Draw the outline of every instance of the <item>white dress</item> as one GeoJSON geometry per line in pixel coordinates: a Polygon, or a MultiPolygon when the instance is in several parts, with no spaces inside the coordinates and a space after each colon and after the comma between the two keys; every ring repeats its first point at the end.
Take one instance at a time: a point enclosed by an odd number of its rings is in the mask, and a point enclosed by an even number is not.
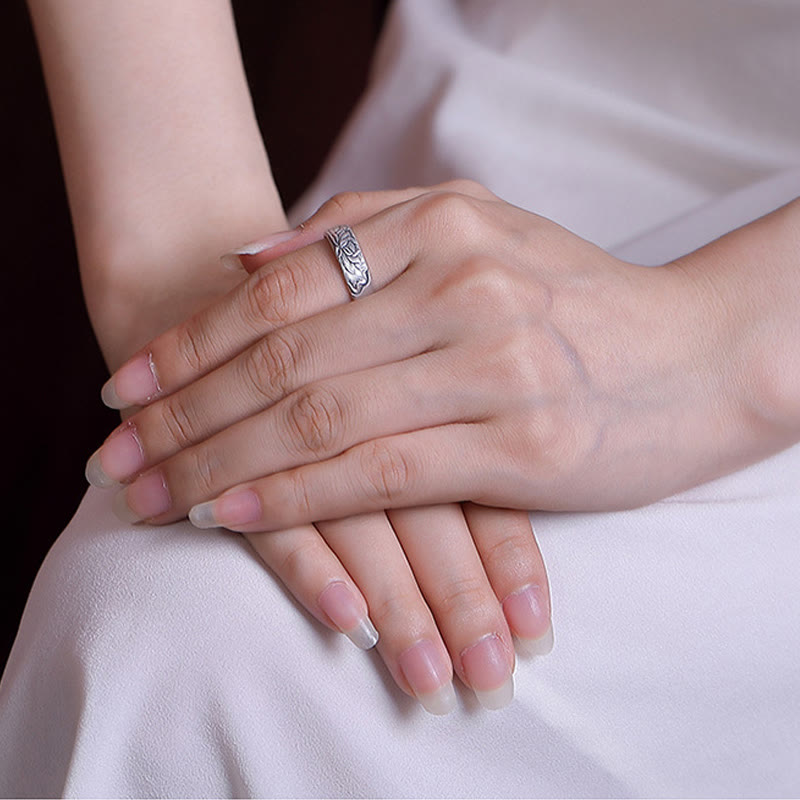
{"type": "MultiPolygon", "coordinates": [[[[363,652],[311,620],[267,572],[240,537],[222,531],[198,532],[186,522],[160,528],[126,526],[111,515],[109,494],[92,488],[41,568],[0,688],[0,795],[145,796],[559,797],[564,796],[795,796],[800,794],[800,445],[748,469],[639,510],[611,513],[531,515],[551,579],[556,647],[547,658],[517,662],[515,701],[504,712],[483,712],[466,690],[449,718],[433,717],[395,688],[376,654],[363,652]]],[[[687,251],[800,195],[800,3],[739,0],[506,0],[502,3],[406,0],[392,9],[369,90],[320,178],[295,211],[299,219],[337,190],[427,184],[458,176],[477,178],[509,201],[543,214],[630,260],[656,264],[687,251]]]]}

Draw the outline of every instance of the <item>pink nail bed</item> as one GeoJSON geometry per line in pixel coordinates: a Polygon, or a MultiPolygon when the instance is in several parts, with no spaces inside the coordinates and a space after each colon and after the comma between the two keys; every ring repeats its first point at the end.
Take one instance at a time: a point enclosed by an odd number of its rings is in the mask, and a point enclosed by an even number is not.
{"type": "Polygon", "coordinates": [[[343,631],[354,629],[365,615],[357,599],[347,585],[340,581],[335,581],[327,586],[319,595],[318,604],[323,611],[338,628],[343,631]]]}
{"type": "Polygon", "coordinates": [[[133,515],[140,520],[158,516],[168,511],[171,506],[171,499],[163,475],[159,472],[152,472],[139,478],[127,488],[124,495],[126,504],[133,515]]]}
{"type": "Polygon", "coordinates": [[[241,525],[259,521],[261,517],[261,506],[259,496],[253,491],[248,489],[221,496],[214,503],[214,517],[223,525],[241,525]]]}
{"type": "Polygon", "coordinates": [[[245,268],[241,259],[262,253],[296,237],[302,231],[295,229],[288,231],[283,231],[272,234],[261,239],[247,244],[222,256],[220,260],[225,267],[230,270],[235,271],[245,268]]]}
{"type": "Polygon", "coordinates": [[[130,477],[142,469],[145,463],[144,454],[140,442],[133,426],[128,426],[114,433],[100,449],[100,459],[103,470],[107,476],[116,481],[122,481],[130,477]]]}
{"type": "Polygon", "coordinates": [[[546,633],[550,623],[549,618],[549,609],[546,596],[541,587],[535,584],[531,584],[506,597],[502,604],[503,610],[510,627],[516,636],[528,639],[538,639],[546,633]]]}
{"type": "Polygon", "coordinates": [[[416,695],[434,693],[451,680],[449,668],[438,648],[433,642],[423,639],[404,651],[397,659],[403,674],[416,695]]]}
{"type": "Polygon", "coordinates": [[[333,581],[320,594],[317,601],[320,608],[328,617],[334,625],[361,649],[369,649],[377,643],[379,637],[377,632],[367,615],[363,604],[350,588],[343,581],[333,581]]]}
{"type": "Polygon", "coordinates": [[[457,700],[452,681],[449,658],[442,653],[439,647],[429,640],[423,638],[398,656],[399,667],[410,686],[415,696],[427,711],[436,715],[447,714],[456,708],[457,700]]]}
{"type": "Polygon", "coordinates": [[[494,690],[504,685],[511,673],[511,664],[507,650],[500,638],[495,633],[484,637],[475,644],[465,649],[461,654],[461,661],[468,682],[473,690],[486,692],[494,690]]]}
{"type": "Polygon", "coordinates": [[[158,395],[161,391],[156,375],[155,368],[151,353],[142,353],[123,365],[109,380],[104,386],[101,394],[104,403],[111,408],[121,409],[136,405],[144,405],[158,395]]]}

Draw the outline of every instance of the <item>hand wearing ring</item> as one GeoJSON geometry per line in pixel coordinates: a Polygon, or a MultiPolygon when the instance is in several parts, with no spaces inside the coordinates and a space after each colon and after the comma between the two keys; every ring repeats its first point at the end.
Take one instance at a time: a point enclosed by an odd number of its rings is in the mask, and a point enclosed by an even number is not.
{"type": "MultiPolygon", "coordinates": [[[[333,608],[344,614],[333,628],[354,633],[353,639],[362,646],[370,640],[357,637],[366,628],[353,622],[366,608],[358,590],[362,590],[382,637],[378,647],[399,685],[419,698],[428,709],[438,714],[451,709],[454,698],[445,692],[446,685],[431,695],[431,682],[451,660],[460,678],[477,691],[481,702],[489,708],[500,707],[510,700],[508,670],[514,661],[505,661],[510,645],[506,623],[519,638],[526,652],[541,653],[550,649],[549,599],[544,568],[525,513],[469,507],[464,515],[456,505],[437,509],[391,512],[388,521],[383,514],[267,535],[249,534],[250,543],[300,600],[320,621],[330,625],[330,616],[320,607],[333,608]],[[420,597],[396,620],[384,616],[383,609],[403,607],[385,597],[387,586],[396,597],[420,597]],[[481,553],[491,552],[504,540],[508,561],[495,559],[481,568],[481,553]],[[474,592],[459,599],[462,586],[481,586],[482,599],[474,592]],[[396,535],[402,543],[398,564],[390,546],[396,535]],[[432,609],[448,650],[443,648],[428,609],[432,609]],[[376,564],[381,564],[381,581],[375,585],[376,564]],[[421,598],[413,580],[419,580],[426,602],[421,598]],[[288,569],[287,564],[305,564],[302,570],[288,569]],[[414,569],[414,576],[407,573],[406,557],[414,569]]],[[[280,240],[272,255],[321,236],[320,226],[336,219],[328,212],[315,216],[316,227],[289,245],[290,235],[271,237],[271,241],[280,240]]],[[[241,261],[252,271],[265,260],[263,256],[241,255],[241,261]]],[[[127,427],[123,438],[133,435],[127,427]]]]}
{"type": "Polygon", "coordinates": [[[747,397],[760,396],[758,365],[744,361],[756,321],[730,280],[716,293],[695,291],[699,278],[686,259],[653,271],[624,263],[550,222],[496,199],[438,190],[407,197],[353,227],[369,260],[375,292],[355,303],[332,308],[320,295],[341,292],[341,278],[333,273],[330,247],[321,241],[276,259],[209,310],[156,339],[115,374],[117,389],[139,375],[138,401],[157,391],[145,359],[152,357],[162,392],[175,392],[202,372],[214,371],[162,402],[187,406],[204,426],[215,427],[213,399],[224,392],[265,397],[270,407],[177,454],[166,447],[161,405],[142,412],[140,430],[146,465],[160,464],[130,485],[123,496],[132,514],[159,522],[177,518],[216,495],[226,495],[195,513],[237,530],[270,529],[386,508],[468,500],[499,507],[562,509],[606,509],[638,506],[734,469],[770,451],[790,426],[790,409],[777,406],[760,417],[747,397]],[[180,356],[188,336],[195,342],[199,369],[180,356]],[[249,460],[233,456],[254,439],[262,444],[249,460]],[[705,325],[704,334],[687,338],[684,332],[705,325]]]}
{"type": "MultiPolygon", "coordinates": [[[[118,392],[137,370],[143,381],[136,389],[144,399],[154,388],[141,364],[151,356],[163,392],[174,393],[141,412],[138,423],[145,455],[144,473],[123,492],[130,513],[157,522],[178,518],[195,505],[212,502],[194,514],[236,530],[268,530],[377,509],[467,500],[495,506],[590,510],[634,507],[727,472],[781,447],[793,425],[790,404],[779,391],[758,411],[751,398],[764,396],[750,343],[761,319],[738,290],[737,263],[715,255],[725,242],[656,270],[638,268],[619,260],[548,221],[489,196],[439,189],[399,198],[393,206],[352,226],[370,262],[375,292],[358,302],[335,308],[320,300],[320,287],[333,280],[330,247],[318,242],[275,260],[228,297],[189,323],[154,340],[113,378],[118,392]],[[178,452],[164,447],[163,404],[193,409],[192,420],[214,427],[222,384],[230,394],[267,393],[270,407],[178,452]],[[205,345],[196,368],[181,359],[187,338],[205,345]],[[233,457],[252,441],[260,442],[250,460],[233,457]],[[704,280],[714,281],[715,293],[696,290],[704,280]],[[699,264],[711,264],[699,278],[699,264]]],[[[359,195],[337,198],[337,207],[364,202],[359,195]]]]}

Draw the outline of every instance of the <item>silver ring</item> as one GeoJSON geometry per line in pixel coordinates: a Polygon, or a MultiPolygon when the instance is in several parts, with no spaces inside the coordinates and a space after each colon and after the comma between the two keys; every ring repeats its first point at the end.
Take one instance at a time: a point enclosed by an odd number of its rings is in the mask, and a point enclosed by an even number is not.
{"type": "Polygon", "coordinates": [[[344,279],[352,299],[358,298],[371,283],[371,275],[365,258],[354,233],[351,227],[346,225],[340,225],[332,228],[325,233],[343,273],[344,279]]]}

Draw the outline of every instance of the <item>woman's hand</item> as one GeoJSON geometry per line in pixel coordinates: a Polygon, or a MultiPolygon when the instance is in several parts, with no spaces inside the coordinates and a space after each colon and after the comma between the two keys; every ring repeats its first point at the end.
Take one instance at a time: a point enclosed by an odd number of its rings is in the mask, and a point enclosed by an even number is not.
{"type": "MultiPolygon", "coordinates": [[[[156,522],[175,520],[196,505],[191,518],[199,525],[219,524],[238,530],[269,530],[372,510],[462,500],[505,507],[559,509],[618,508],[642,504],[737,467],[776,447],[755,386],[763,372],[745,372],[753,325],[731,282],[682,262],[656,270],[627,265],[552,223],[494,198],[438,189],[404,201],[354,226],[379,291],[348,305],[332,307],[346,292],[328,243],[318,242],[270,262],[215,306],[151,342],[115,374],[110,386],[128,404],[156,400],[134,418],[142,459],[126,475],[145,471],[120,497],[131,516],[156,522]],[[231,426],[217,398],[242,419],[231,426]]],[[[339,208],[357,207],[364,198],[348,194],[333,201],[339,208]]],[[[301,236],[319,236],[312,219],[301,236]]]]}
{"type": "MultiPolygon", "coordinates": [[[[367,514],[354,518],[291,528],[266,534],[245,534],[256,551],[313,616],[327,626],[345,633],[361,648],[373,647],[380,630],[379,650],[397,684],[435,714],[450,711],[456,701],[452,686],[453,669],[487,708],[500,708],[512,699],[513,631],[526,653],[541,654],[551,647],[550,602],[545,569],[525,512],[450,504],[445,506],[367,514]]],[[[140,455],[135,420],[129,420],[111,436],[104,457],[111,472],[120,473],[120,460],[140,455]]],[[[333,204],[315,220],[327,227],[347,221],[333,204]]],[[[272,254],[268,251],[241,258],[248,272],[263,264],[272,254]]],[[[387,198],[376,192],[360,210],[361,218],[379,209],[387,198]]],[[[88,474],[101,484],[109,483],[98,456],[94,458],[88,474]]],[[[224,421],[230,424],[236,420],[236,411],[226,407],[224,421]]],[[[278,234],[271,242],[288,239],[278,234]]]]}

